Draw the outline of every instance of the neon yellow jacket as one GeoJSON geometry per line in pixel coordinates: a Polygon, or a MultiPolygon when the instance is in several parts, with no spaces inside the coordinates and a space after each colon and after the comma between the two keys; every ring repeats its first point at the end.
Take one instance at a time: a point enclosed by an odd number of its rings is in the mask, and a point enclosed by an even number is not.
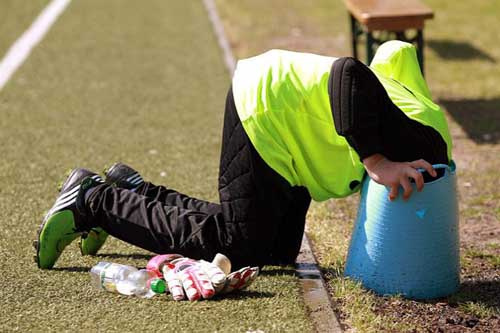
{"type": "MultiPolygon", "coordinates": [[[[272,50],[258,56],[239,61],[233,77],[232,85],[236,108],[245,131],[259,154],[267,164],[282,176],[293,186],[298,185],[306,187],[314,200],[320,201],[335,197],[344,197],[357,191],[360,187],[350,188],[351,181],[361,182],[364,172],[364,168],[357,154],[349,145],[344,137],[338,135],[335,130],[328,94],[328,79],[332,65],[336,58],[281,50],[272,50]]],[[[417,70],[422,82],[418,79],[414,82],[403,77],[394,70],[392,61],[399,52],[404,52],[406,45],[393,45],[393,52],[386,53],[386,57],[375,57],[373,65],[377,76],[381,81],[394,103],[410,117],[420,122],[433,127],[439,131],[451,150],[451,142],[444,116],[440,110],[430,99],[430,95],[417,66],[417,70]],[[418,88],[416,97],[412,95],[397,81],[400,77],[404,79],[402,83],[411,89],[418,88]]]]}

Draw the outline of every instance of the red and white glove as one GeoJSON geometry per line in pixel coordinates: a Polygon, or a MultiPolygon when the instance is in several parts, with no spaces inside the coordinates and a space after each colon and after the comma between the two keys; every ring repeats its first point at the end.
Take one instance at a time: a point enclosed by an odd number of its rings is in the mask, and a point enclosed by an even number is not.
{"type": "Polygon", "coordinates": [[[147,270],[153,272],[157,277],[162,278],[163,278],[163,266],[171,262],[176,259],[183,258],[185,257],[179,254],[160,254],[162,255],[157,255],[150,259],[147,264],[146,267],[147,270]]]}
{"type": "Polygon", "coordinates": [[[199,300],[201,298],[207,299],[213,297],[215,294],[215,289],[207,273],[203,268],[201,263],[192,259],[186,258],[181,258],[173,261],[163,267],[163,273],[168,285],[169,290],[175,300],[181,300],[187,298],[191,301],[199,300]]]}
{"type": "MultiPolygon", "coordinates": [[[[192,301],[202,299],[208,299],[217,294],[224,294],[243,289],[252,283],[255,279],[259,272],[258,267],[245,267],[228,275],[216,264],[202,260],[195,260],[170,254],[168,255],[162,255],[164,260],[153,258],[148,265],[151,269],[160,268],[163,276],[167,283],[170,292],[174,300],[182,300],[186,298],[192,301]]],[[[230,263],[223,267],[226,271],[230,271],[230,263]]]]}
{"type": "Polygon", "coordinates": [[[247,267],[249,266],[241,268],[240,270],[231,273],[226,277],[226,281],[224,286],[220,292],[222,294],[229,293],[238,290],[242,290],[248,287],[255,279],[259,273],[259,267],[247,267]]]}

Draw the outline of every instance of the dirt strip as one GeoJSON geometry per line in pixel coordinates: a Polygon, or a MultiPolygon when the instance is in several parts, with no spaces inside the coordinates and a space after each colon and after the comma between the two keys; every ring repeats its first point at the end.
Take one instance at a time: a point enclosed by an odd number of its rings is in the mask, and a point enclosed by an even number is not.
{"type": "Polygon", "coordinates": [[[318,332],[342,332],[341,326],[331,304],[331,299],[325,287],[325,283],[320,272],[315,258],[311,249],[309,241],[304,233],[300,252],[296,262],[296,270],[301,282],[303,290],[304,300],[307,306],[312,320],[315,327],[318,332]]]}

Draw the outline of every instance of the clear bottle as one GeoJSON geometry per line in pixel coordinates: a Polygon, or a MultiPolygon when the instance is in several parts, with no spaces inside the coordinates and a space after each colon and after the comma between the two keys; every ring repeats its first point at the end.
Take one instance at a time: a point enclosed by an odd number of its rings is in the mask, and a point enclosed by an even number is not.
{"type": "Polygon", "coordinates": [[[144,298],[150,298],[160,293],[164,293],[166,289],[166,284],[164,280],[157,277],[155,273],[145,269],[141,269],[131,273],[128,276],[125,280],[119,282],[119,288],[124,292],[129,295],[133,295],[144,298]]]}
{"type": "Polygon", "coordinates": [[[100,262],[93,267],[90,272],[93,285],[97,288],[106,290],[106,291],[128,295],[128,289],[122,288],[123,284],[122,282],[126,280],[130,274],[137,271],[135,267],[120,264],[107,262],[100,262]]]}
{"type": "Polygon", "coordinates": [[[92,268],[90,272],[92,280],[92,284],[97,288],[106,290],[110,292],[119,293],[125,295],[135,295],[141,297],[148,298],[152,297],[157,293],[161,293],[165,291],[165,284],[163,280],[157,278],[151,273],[146,270],[138,270],[134,267],[120,264],[105,262],[100,262],[92,268]]]}

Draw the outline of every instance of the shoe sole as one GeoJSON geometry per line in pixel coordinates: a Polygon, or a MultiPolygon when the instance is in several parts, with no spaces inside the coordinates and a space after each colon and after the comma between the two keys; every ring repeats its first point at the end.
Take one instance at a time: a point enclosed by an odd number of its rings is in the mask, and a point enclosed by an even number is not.
{"type": "Polygon", "coordinates": [[[86,238],[81,237],[79,244],[80,251],[82,256],[90,255],[92,256],[96,255],[99,250],[101,249],[109,235],[101,228],[95,228],[101,231],[90,230],[86,238]],[[105,233],[105,236],[100,236],[101,233],[105,233]],[[90,252],[88,248],[93,248],[90,252]],[[85,245],[85,243],[90,244],[92,245],[85,245]]]}
{"type": "MultiPolygon", "coordinates": [[[[37,233],[37,240],[33,242],[36,252],[35,260],[39,268],[44,269],[48,269],[52,268],[57,260],[60,256],[66,246],[72,241],[78,237],[79,233],[74,232],[75,235],[73,239],[68,242],[63,248],[59,249],[59,240],[55,247],[55,259],[52,265],[42,266],[40,262],[40,254],[41,248],[40,244],[47,244],[49,240],[45,241],[48,238],[50,238],[51,233],[54,232],[54,226],[58,226],[68,224],[74,221],[73,213],[69,210],[64,210],[54,214],[45,220],[40,226],[37,233]],[[40,240],[44,239],[44,243],[40,240]]],[[[64,233],[69,236],[74,233],[64,233]]]]}

